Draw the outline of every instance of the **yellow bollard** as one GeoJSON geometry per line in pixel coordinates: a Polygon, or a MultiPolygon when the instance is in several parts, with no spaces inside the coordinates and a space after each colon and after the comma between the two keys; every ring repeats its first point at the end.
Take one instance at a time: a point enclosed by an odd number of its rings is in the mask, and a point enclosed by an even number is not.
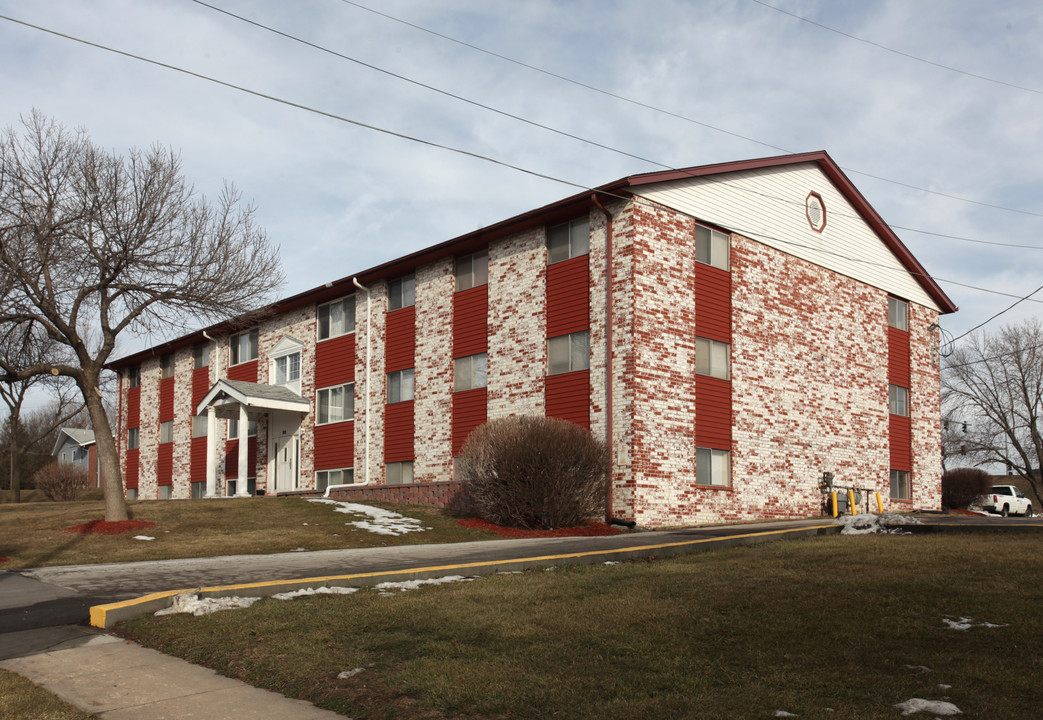
{"type": "Polygon", "coordinates": [[[832,515],[835,519],[838,515],[838,507],[837,492],[835,491],[830,492],[831,498],[832,515]]]}
{"type": "Polygon", "coordinates": [[[882,500],[879,492],[876,493],[876,497],[879,513],[879,514],[883,514],[882,500]]]}
{"type": "Polygon", "coordinates": [[[855,515],[858,514],[855,502],[855,494],[853,489],[848,489],[849,503],[849,510],[851,515],[855,515]]]}

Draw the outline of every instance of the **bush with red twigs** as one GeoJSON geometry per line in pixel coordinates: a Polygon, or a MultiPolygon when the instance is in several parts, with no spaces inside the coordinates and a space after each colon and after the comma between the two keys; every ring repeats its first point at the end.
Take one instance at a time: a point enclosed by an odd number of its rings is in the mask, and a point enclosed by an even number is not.
{"type": "Polygon", "coordinates": [[[992,482],[987,472],[977,468],[958,468],[944,473],[942,479],[942,503],[944,507],[955,509],[965,509],[970,505],[974,503],[991,488],[992,482]]]}
{"type": "Polygon", "coordinates": [[[85,471],[69,463],[53,462],[37,471],[33,477],[36,489],[53,501],[63,502],[74,501],[78,498],[80,493],[86,490],[88,485],[88,475],[85,471]]]}
{"type": "Polygon", "coordinates": [[[589,431],[565,420],[539,416],[514,416],[491,420],[473,431],[467,441],[457,462],[459,477],[478,514],[485,519],[500,526],[542,530],[580,526],[593,518],[603,516],[607,497],[609,462],[605,445],[593,437],[589,431]]]}

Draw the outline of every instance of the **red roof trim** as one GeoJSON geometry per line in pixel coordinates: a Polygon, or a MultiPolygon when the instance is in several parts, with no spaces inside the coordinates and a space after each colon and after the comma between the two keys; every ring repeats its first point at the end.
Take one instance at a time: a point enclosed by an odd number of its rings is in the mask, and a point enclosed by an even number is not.
{"type": "MultiPolygon", "coordinates": [[[[326,302],[354,293],[353,278],[365,285],[384,278],[393,278],[407,274],[417,267],[447,256],[465,254],[478,250],[493,240],[540,226],[566,220],[590,207],[592,192],[584,191],[567,198],[515,216],[485,228],[454,238],[360,272],[277,301],[257,312],[261,318],[309,304],[326,302]]],[[[817,164],[856,208],[945,313],[955,312],[957,307],[946,295],[825,151],[811,152],[708,165],[628,176],[593,189],[596,194],[625,194],[629,188],[683,179],[812,162],[817,164]]],[[[117,369],[191,345],[207,341],[203,334],[222,335],[242,329],[242,321],[231,319],[108,363],[105,368],[117,369]]]]}

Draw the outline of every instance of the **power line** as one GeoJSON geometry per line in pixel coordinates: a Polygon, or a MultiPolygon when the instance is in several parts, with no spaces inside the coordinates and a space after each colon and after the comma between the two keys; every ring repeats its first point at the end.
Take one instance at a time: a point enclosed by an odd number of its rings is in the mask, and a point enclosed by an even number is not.
{"type": "MultiPolygon", "coordinates": [[[[740,139],[789,154],[794,154],[792,150],[728,130],[696,119],[609,91],[484,48],[374,9],[351,0],[339,0],[343,3],[470,49],[547,76],[612,98],[740,139]]],[[[926,193],[958,201],[999,210],[1043,218],[1043,212],[1036,212],[993,204],[925,188],[876,175],[868,172],[841,166],[844,171],[926,193]]]]}
{"type": "Polygon", "coordinates": [[[798,20],[855,41],[866,44],[887,52],[909,59],[959,74],[988,82],[1031,93],[1043,95],[1043,91],[1033,88],[1023,86],[971,72],[933,61],[883,45],[879,43],[853,35],[774,6],[762,0],[750,0],[753,2],[764,7],[798,20]]]}
{"type": "Polygon", "coordinates": [[[1011,310],[1019,304],[1028,300],[1034,295],[1043,289],[1043,284],[1037,289],[1025,296],[1020,298],[1008,307],[968,330],[951,340],[953,344],[974,331],[982,327],[993,320],[1011,310]]]}

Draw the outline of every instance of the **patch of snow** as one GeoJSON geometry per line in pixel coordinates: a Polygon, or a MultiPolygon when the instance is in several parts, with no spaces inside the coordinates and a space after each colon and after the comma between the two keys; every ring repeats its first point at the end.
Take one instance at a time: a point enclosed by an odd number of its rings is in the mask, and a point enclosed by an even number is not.
{"type": "Polygon", "coordinates": [[[343,671],[338,674],[337,679],[342,680],[348,679],[363,672],[364,672],[365,668],[355,668],[355,669],[343,671]]]}
{"type": "Polygon", "coordinates": [[[303,547],[298,547],[293,549],[289,552],[303,552],[307,551],[307,549],[303,547]]]}
{"type": "Polygon", "coordinates": [[[940,690],[949,690],[953,687],[952,686],[947,684],[938,684],[936,687],[940,690]]]}
{"type": "Polygon", "coordinates": [[[155,615],[159,616],[163,615],[183,613],[189,613],[195,616],[200,616],[223,610],[243,608],[249,607],[262,598],[259,597],[242,597],[200,598],[198,594],[190,593],[182,593],[174,596],[171,607],[157,611],[155,615]]]}
{"type": "Polygon", "coordinates": [[[922,524],[919,520],[913,517],[894,513],[884,513],[880,515],[865,513],[861,514],[843,516],[836,519],[833,523],[842,526],[841,534],[847,535],[864,534],[908,534],[898,530],[895,526],[922,524]]]}
{"type": "Polygon", "coordinates": [[[958,707],[951,703],[942,701],[934,701],[917,698],[913,698],[901,703],[893,705],[902,711],[902,716],[907,716],[921,711],[931,713],[942,716],[949,716],[963,713],[958,707]]]}
{"type": "Polygon", "coordinates": [[[471,581],[475,579],[474,577],[467,577],[455,575],[436,578],[395,582],[386,582],[375,585],[374,588],[379,591],[382,596],[387,596],[392,595],[394,590],[402,592],[413,590],[425,585],[437,585],[455,582],[462,582],[471,581]]]}
{"type": "Polygon", "coordinates": [[[921,665],[910,665],[906,664],[905,667],[916,672],[921,673],[928,673],[932,672],[931,668],[921,665]]]}
{"type": "Polygon", "coordinates": [[[318,594],[351,594],[357,592],[359,588],[351,587],[343,587],[335,586],[333,587],[323,586],[316,588],[304,588],[297,590],[274,594],[271,597],[278,600],[288,600],[306,596],[312,596],[318,594]]]}
{"type": "Polygon", "coordinates": [[[798,715],[779,709],[774,712],[774,717],[781,718],[799,717],[798,715]]]}
{"type": "Polygon", "coordinates": [[[617,565],[621,564],[620,561],[606,561],[602,564],[609,565],[617,565]]]}
{"type": "Polygon", "coordinates": [[[431,530],[432,528],[423,526],[420,520],[407,517],[388,510],[355,503],[335,501],[324,498],[308,498],[307,501],[334,505],[335,512],[357,515],[364,515],[368,519],[344,523],[355,528],[383,535],[397,536],[412,532],[431,530]]]}
{"type": "Polygon", "coordinates": [[[134,536],[132,539],[144,541],[151,541],[155,539],[156,538],[151,536],[137,535],[139,536],[134,536]]]}
{"type": "Polygon", "coordinates": [[[976,621],[972,618],[968,617],[962,617],[956,620],[945,618],[941,621],[951,629],[964,631],[974,627],[995,628],[1008,626],[1005,624],[994,624],[982,621],[976,621]]]}

